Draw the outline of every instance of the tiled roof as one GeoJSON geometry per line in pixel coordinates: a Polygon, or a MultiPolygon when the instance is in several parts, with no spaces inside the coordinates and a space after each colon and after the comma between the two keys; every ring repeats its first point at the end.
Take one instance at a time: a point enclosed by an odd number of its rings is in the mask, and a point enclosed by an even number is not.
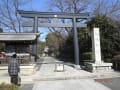
{"type": "Polygon", "coordinates": [[[0,33],[0,41],[26,41],[35,40],[37,36],[41,35],[39,34],[41,33],[0,33]]]}

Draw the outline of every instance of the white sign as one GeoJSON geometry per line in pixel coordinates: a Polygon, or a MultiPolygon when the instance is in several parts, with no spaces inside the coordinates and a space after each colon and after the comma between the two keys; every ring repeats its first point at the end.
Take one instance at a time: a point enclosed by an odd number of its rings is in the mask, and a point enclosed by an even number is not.
{"type": "Polygon", "coordinates": [[[58,65],[56,70],[59,71],[63,71],[63,65],[59,65],[59,67],[58,65]]]}
{"type": "Polygon", "coordinates": [[[64,71],[64,65],[62,64],[55,64],[55,71],[61,71],[59,72],[64,71]]]}

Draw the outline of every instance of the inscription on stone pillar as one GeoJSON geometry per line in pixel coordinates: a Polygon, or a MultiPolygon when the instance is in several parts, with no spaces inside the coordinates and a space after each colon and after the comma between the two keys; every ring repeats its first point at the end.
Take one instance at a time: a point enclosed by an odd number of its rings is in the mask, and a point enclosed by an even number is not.
{"type": "Polygon", "coordinates": [[[93,60],[95,60],[95,63],[100,64],[101,62],[101,52],[100,41],[100,37],[99,28],[95,28],[93,29],[92,38],[92,48],[93,56],[93,60]]]}

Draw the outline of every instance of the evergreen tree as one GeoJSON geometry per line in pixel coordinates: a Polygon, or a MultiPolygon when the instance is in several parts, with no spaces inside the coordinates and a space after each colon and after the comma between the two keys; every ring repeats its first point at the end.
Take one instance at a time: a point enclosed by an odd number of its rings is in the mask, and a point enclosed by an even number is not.
{"type": "Polygon", "coordinates": [[[90,22],[88,22],[88,26],[91,31],[94,27],[99,27],[100,29],[100,35],[101,45],[102,59],[104,60],[111,59],[114,55],[120,51],[120,45],[119,47],[120,43],[120,33],[119,29],[118,31],[116,27],[116,23],[111,19],[103,15],[99,16],[101,15],[99,15],[97,16],[93,18],[92,18],[90,22]]]}

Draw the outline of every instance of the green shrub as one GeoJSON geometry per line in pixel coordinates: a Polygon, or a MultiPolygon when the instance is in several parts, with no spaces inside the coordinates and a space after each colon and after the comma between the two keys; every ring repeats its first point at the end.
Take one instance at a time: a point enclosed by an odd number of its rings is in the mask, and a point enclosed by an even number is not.
{"type": "Polygon", "coordinates": [[[94,62],[92,59],[92,52],[85,52],[81,55],[80,62],[81,65],[85,65],[85,62],[94,62]]]}
{"type": "Polygon", "coordinates": [[[83,54],[83,60],[92,60],[92,52],[86,52],[84,53],[83,54]]]}
{"type": "Polygon", "coordinates": [[[106,62],[111,63],[112,61],[112,59],[105,59],[104,62],[106,62]]]}
{"type": "Polygon", "coordinates": [[[20,90],[17,88],[19,87],[13,84],[9,84],[1,83],[0,86],[0,90],[20,90]]]}

